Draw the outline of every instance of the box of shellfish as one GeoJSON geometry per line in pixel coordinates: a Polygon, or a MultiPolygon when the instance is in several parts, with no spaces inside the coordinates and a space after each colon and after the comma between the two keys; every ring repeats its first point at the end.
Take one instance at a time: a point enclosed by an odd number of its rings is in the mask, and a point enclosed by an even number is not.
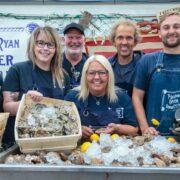
{"type": "Polygon", "coordinates": [[[74,103],[72,102],[43,97],[42,101],[35,102],[27,95],[23,95],[22,99],[20,103],[16,117],[15,124],[15,139],[20,148],[21,152],[25,153],[29,153],[41,150],[54,151],[69,151],[76,148],[78,140],[80,139],[82,135],[80,117],[77,109],[74,103]]]}

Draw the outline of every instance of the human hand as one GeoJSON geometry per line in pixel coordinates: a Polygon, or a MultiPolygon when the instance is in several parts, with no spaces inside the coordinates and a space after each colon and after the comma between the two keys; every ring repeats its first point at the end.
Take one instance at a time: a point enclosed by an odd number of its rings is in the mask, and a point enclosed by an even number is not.
{"type": "Polygon", "coordinates": [[[87,139],[94,133],[92,129],[90,128],[92,127],[82,126],[82,133],[83,137],[87,139]]]}
{"type": "Polygon", "coordinates": [[[142,132],[142,134],[149,134],[157,136],[159,133],[154,127],[148,127],[145,129],[141,130],[142,132]]]}
{"type": "Polygon", "coordinates": [[[27,92],[27,95],[30,96],[30,97],[33,101],[38,102],[42,100],[43,98],[43,94],[37,91],[31,90],[27,92]]]}
{"type": "Polygon", "coordinates": [[[96,131],[97,134],[105,133],[106,134],[111,134],[115,133],[115,132],[117,128],[117,124],[111,123],[109,124],[107,125],[109,126],[102,128],[101,128],[97,130],[96,131]]]}

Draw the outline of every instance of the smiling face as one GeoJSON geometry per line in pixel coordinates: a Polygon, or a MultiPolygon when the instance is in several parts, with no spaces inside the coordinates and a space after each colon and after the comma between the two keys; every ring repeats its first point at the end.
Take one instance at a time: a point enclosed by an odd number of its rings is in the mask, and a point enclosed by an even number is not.
{"type": "Polygon", "coordinates": [[[94,61],[89,65],[89,67],[86,74],[87,80],[87,84],[89,88],[90,93],[95,96],[101,96],[105,95],[107,87],[108,81],[109,76],[107,71],[104,67],[104,66],[99,63],[100,62],[94,61]]]}
{"type": "Polygon", "coordinates": [[[180,15],[172,15],[168,17],[161,23],[160,28],[160,36],[162,39],[162,41],[165,47],[171,48],[175,48],[179,46],[180,46],[180,15]]]}
{"type": "Polygon", "coordinates": [[[37,35],[36,43],[34,47],[34,54],[35,52],[36,59],[35,63],[41,68],[48,70],[50,68],[50,64],[54,55],[56,50],[55,51],[55,46],[54,42],[47,37],[43,32],[40,32],[38,36],[37,35]]]}
{"type": "Polygon", "coordinates": [[[132,56],[133,52],[133,49],[135,46],[136,45],[134,35],[135,35],[135,31],[133,27],[126,25],[119,25],[117,29],[116,30],[114,41],[113,43],[116,48],[118,52],[118,55],[122,57],[126,58],[130,56],[132,56]]]}
{"type": "Polygon", "coordinates": [[[73,54],[79,54],[83,52],[83,50],[85,43],[85,38],[83,34],[82,36],[82,33],[75,29],[71,29],[65,34],[64,41],[65,45],[66,53],[73,54]]]}

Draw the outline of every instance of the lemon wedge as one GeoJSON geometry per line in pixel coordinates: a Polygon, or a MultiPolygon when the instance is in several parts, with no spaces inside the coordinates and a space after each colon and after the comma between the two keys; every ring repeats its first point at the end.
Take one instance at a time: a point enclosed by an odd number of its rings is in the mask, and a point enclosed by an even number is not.
{"type": "Polygon", "coordinates": [[[167,140],[172,143],[176,142],[175,138],[171,137],[170,138],[169,136],[167,140]]]}
{"type": "Polygon", "coordinates": [[[81,149],[80,149],[82,153],[83,151],[83,153],[87,151],[87,150],[91,144],[90,142],[85,142],[81,145],[81,149]]]}
{"type": "Polygon", "coordinates": [[[158,126],[159,125],[159,121],[157,119],[153,118],[151,121],[154,126],[158,126]]]}
{"type": "Polygon", "coordinates": [[[117,134],[112,134],[111,137],[111,139],[116,139],[120,136],[117,134]]]}
{"type": "Polygon", "coordinates": [[[100,137],[99,136],[99,135],[95,133],[90,136],[90,140],[93,141],[99,142],[100,137]]]}

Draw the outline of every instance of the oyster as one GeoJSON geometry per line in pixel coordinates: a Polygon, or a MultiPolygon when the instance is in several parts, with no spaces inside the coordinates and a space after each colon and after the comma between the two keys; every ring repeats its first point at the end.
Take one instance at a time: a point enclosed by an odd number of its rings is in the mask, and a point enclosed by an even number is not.
{"type": "Polygon", "coordinates": [[[74,150],[70,156],[69,154],[68,160],[69,160],[74,164],[75,164],[79,165],[84,164],[84,160],[83,156],[81,152],[77,150],[74,150]]]}

